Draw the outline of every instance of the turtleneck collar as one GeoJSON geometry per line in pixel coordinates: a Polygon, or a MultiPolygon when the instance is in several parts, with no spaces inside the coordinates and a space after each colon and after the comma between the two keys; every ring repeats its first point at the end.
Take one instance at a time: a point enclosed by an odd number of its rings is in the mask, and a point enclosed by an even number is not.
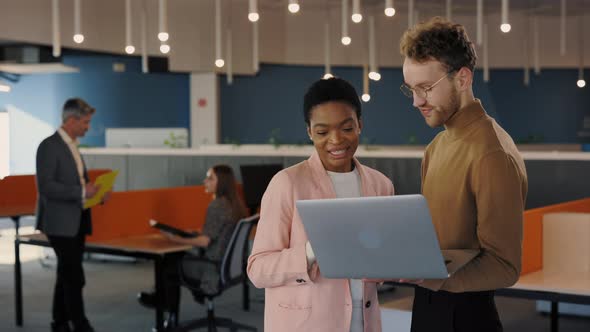
{"type": "Polygon", "coordinates": [[[456,139],[461,137],[468,132],[471,124],[480,119],[486,116],[487,114],[483,108],[479,99],[474,99],[474,100],[458,110],[444,125],[447,133],[448,137],[452,139],[456,139]]]}

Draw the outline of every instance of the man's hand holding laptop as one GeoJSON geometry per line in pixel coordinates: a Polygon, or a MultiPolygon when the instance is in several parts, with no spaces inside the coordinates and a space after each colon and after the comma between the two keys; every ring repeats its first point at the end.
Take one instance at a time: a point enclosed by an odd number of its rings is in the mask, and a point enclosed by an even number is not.
{"type": "Polygon", "coordinates": [[[364,282],[373,282],[382,284],[382,283],[386,282],[405,283],[419,285],[423,283],[425,279],[363,279],[364,282]]]}

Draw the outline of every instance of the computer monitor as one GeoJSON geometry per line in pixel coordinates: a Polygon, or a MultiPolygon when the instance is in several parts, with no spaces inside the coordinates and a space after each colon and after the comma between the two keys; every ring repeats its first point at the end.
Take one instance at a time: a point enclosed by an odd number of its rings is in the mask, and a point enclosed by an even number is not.
{"type": "Polygon", "coordinates": [[[283,169],[283,164],[260,164],[258,165],[240,165],[240,169],[242,180],[245,203],[251,211],[251,213],[256,213],[257,208],[260,206],[262,197],[272,177],[278,172],[283,169]]]}

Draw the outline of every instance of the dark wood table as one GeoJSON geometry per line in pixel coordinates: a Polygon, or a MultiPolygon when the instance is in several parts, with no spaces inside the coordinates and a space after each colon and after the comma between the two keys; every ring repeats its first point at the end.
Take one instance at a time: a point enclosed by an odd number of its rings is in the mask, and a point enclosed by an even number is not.
{"type": "MultiPolygon", "coordinates": [[[[30,203],[32,204],[8,205],[0,206],[0,218],[9,218],[15,223],[15,238],[19,238],[20,218],[24,216],[34,215],[36,210],[36,203],[30,203]]],[[[15,303],[17,307],[22,307],[22,296],[21,289],[17,288],[15,291],[15,303]]],[[[21,270],[20,261],[15,260],[15,265],[14,272],[15,280],[21,276],[21,270]]],[[[22,311],[16,310],[16,321],[18,326],[22,326],[22,311]]],[[[16,241],[14,247],[15,253],[15,257],[20,257],[19,247],[16,241]]]]}
{"type": "MultiPolygon", "coordinates": [[[[130,257],[149,259],[154,261],[154,273],[156,297],[155,331],[159,332],[164,330],[163,308],[164,288],[163,261],[167,256],[179,253],[190,249],[191,245],[178,244],[170,241],[161,234],[147,234],[113,239],[97,242],[87,242],[85,248],[85,252],[92,253],[98,253],[130,257]]],[[[22,278],[20,268],[20,258],[18,248],[21,244],[50,247],[49,242],[44,234],[38,233],[22,235],[15,237],[15,293],[16,321],[18,326],[22,326],[23,322],[22,315],[23,310],[22,297],[22,278]]]]}

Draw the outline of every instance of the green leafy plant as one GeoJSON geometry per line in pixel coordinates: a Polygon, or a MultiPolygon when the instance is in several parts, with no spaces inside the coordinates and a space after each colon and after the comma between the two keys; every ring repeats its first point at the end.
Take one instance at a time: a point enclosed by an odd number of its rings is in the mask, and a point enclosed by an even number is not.
{"type": "Polygon", "coordinates": [[[416,134],[413,133],[408,136],[408,144],[413,145],[419,144],[418,143],[418,139],[416,135],[416,134]]]}
{"type": "Polygon", "coordinates": [[[164,140],[164,145],[165,145],[171,148],[182,148],[186,147],[185,143],[187,138],[186,135],[175,135],[172,131],[169,136],[169,138],[164,140]]]}
{"type": "Polygon", "coordinates": [[[374,143],[375,145],[376,140],[375,138],[363,137],[361,139],[361,144],[364,145],[366,151],[375,150],[377,150],[377,148],[372,146],[374,143]]]}
{"type": "Polygon", "coordinates": [[[232,139],[228,137],[225,137],[224,140],[224,144],[232,144],[234,148],[236,148],[240,147],[241,143],[238,139],[232,139]]]}
{"type": "Polygon", "coordinates": [[[275,128],[271,130],[268,142],[274,146],[275,148],[279,148],[281,144],[280,137],[280,128],[275,128]]]}

